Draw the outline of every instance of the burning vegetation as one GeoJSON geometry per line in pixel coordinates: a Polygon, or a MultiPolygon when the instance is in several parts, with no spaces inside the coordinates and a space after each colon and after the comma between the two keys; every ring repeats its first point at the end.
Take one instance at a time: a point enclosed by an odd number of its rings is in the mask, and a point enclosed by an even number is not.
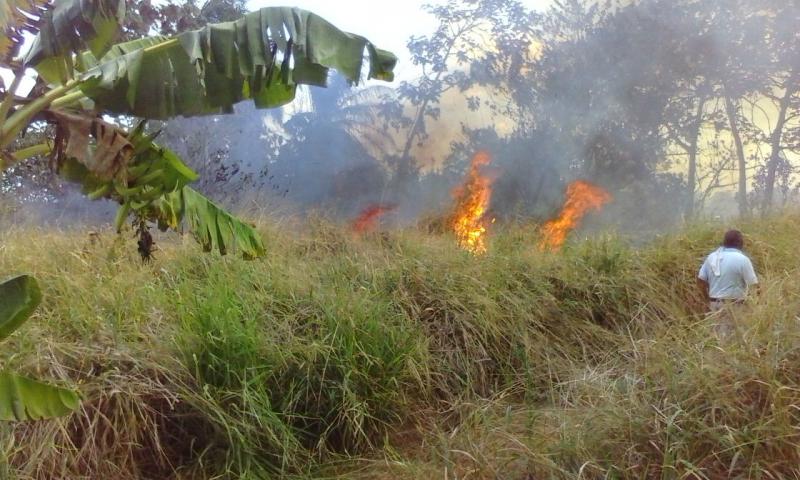
{"type": "Polygon", "coordinates": [[[363,210],[356,219],[352,222],[351,227],[352,231],[360,234],[375,230],[382,216],[396,209],[398,205],[390,204],[377,204],[369,206],[363,210]]]}
{"type": "Polygon", "coordinates": [[[491,187],[492,179],[482,172],[482,168],[491,163],[491,157],[488,152],[483,151],[478,153],[473,157],[468,175],[463,184],[454,191],[455,205],[455,211],[452,222],[452,227],[460,247],[476,255],[484,254],[487,250],[486,241],[487,224],[488,220],[486,216],[491,199],[492,191],[491,187]]]}
{"type": "Polygon", "coordinates": [[[567,187],[565,204],[557,217],[544,224],[541,230],[542,239],[539,244],[540,251],[556,251],[560,250],[570,232],[579,226],[581,221],[589,210],[599,210],[613,199],[612,195],[602,188],[582,180],[573,182],[567,187]]]}
{"type": "MultiPolygon", "coordinates": [[[[455,212],[452,217],[452,228],[455,233],[460,247],[478,256],[487,252],[487,228],[489,223],[493,223],[495,219],[489,219],[487,214],[492,196],[492,178],[482,170],[492,161],[489,152],[481,151],[473,157],[469,171],[462,185],[454,190],[455,204],[455,212]]],[[[585,215],[592,210],[600,210],[606,204],[613,200],[613,196],[604,189],[582,179],[569,184],[566,191],[566,198],[559,215],[542,225],[539,247],[543,251],[560,251],[568,235],[579,226],[585,215]]]]}

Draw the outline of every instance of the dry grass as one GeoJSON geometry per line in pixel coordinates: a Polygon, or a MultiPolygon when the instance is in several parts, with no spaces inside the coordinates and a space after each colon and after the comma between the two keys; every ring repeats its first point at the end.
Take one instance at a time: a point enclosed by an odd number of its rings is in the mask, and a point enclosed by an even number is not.
{"type": "Polygon", "coordinates": [[[7,460],[0,473],[15,478],[443,478],[447,479],[632,478],[798,478],[800,381],[799,262],[794,253],[798,216],[787,215],[742,225],[764,285],[762,295],[742,313],[736,338],[722,342],[714,335],[692,286],[696,269],[723,229],[717,225],[692,227],[635,250],[611,235],[574,243],[560,256],[536,252],[534,226],[507,225],[494,235],[489,256],[475,258],[455,248],[451,237],[414,228],[358,238],[320,219],[301,229],[263,221],[269,256],[256,262],[201,254],[190,241],[171,236],[158,239],[161,249],[152,265],[140,265],[131,243],[104,230],[94,241],[83,232],[52,232],[20,228],[0,233],[0,271],[34,273],[45,287],[44,306],[0,355],[0,362],[62,382],[77,384],[86,398],[81,411],[68,418],[32,424],[5,425],[0,436],[7,460]]]}

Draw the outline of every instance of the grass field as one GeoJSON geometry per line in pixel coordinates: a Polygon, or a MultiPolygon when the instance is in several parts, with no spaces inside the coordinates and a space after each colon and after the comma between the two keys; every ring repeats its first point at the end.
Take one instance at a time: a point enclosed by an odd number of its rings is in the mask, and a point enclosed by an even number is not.
{"type": "Polygon", "coordinates": [[[142,266],[130,236],[15,228],[0,232],[0,272],[36,274],[46,297],[36,316],[0,351],[0,363],[80,389],[85,399],[81,410],[68,418],[45,422],[0,425],[0,478],[30,479],[301,478],[393,479],[800,478],[800,257],[796,255],[800,216],[788,214],[740,224],[763,285],[760,296],[743,309],[734,338],[718,340],[695,291],[694,277],[702,258],[716,246],[725,226],[717,224],[693,226],[634,248],[612,235],[572,242],[562,254],[538,253],[534,227],[507,224],[493,229],[489,255],[476,258],[456,248],[452,237],[408,229],[356,238],[341,228],[318,220],[301,228],[266,221],[261,224],[269,255],[256,261],[201,253],[190,238],[162,237],[154,262],[142,266]]]}

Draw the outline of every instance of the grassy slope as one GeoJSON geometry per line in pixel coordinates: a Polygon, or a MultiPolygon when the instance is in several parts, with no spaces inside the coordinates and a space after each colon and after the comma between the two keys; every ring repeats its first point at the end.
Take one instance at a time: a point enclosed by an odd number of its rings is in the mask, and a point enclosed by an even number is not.
{"type": "Polygon", "coordinates": [[[0,272],[35,273],[45,288],[45,301],[37,316],[0,351],[0,362],[48,377],[79,384],[86,398],[82,412],[53,422],[0,426],[0,446],[8,459],[0,474],[20,478],[210,478],[333,477],[374,479],[469,478],[663,478],[790,477],[799,475],[800,403],[798,260],[796,255],[797,215],[743,224],[764,288],[759,300],[747,308],[736,339],[720,343],[702,317],[693,288],[695,271],[722,231],[720,226],[696,226],[633,251],[611,237],[575,243],[561,256],[536,253],[534,231],[525,227],[508,227],[494,237],[490,255],[476,259],[452,247],[452,238],[405,230],[356,240],[335,227],[316,222],[303,235],[280,230],[274,223],[264,231],[270,255],[256,262],[199,253],[190,240],[165,239],[153,264],[139,265],[133,244],[104,231],[94,243],[85,234],[16,230],[0,233],[0,272]]]}

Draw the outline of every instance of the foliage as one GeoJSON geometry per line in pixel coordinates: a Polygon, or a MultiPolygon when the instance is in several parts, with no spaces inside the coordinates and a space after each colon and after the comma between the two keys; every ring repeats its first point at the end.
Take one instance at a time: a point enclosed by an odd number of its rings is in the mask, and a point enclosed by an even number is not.
{"type": "MultiPolygon", "coordinates": [[[[271,7],[247,14],[237,21],[214,24],[206,28],[184,32],[172,38],[157,36],[135,40],[117,45],[101,58],[86,51],[76,58],[80,90],[101,108],[113,113],[163,119],[178,115],[200,115],[229,110],[233,104],[251,98],[260,109],[279,106],[293,100],[297,84],[326,85],[328,68],[335,68],[353,83],[361,78],[362,52],[366,49],[369,53],[369,78],[390,79],[395,59],[390,53],[378,50],[362,37],[345,33],[312,13],[296,9],[271,7]]],[[[56,81],[57,65],[69,59],[56,57],[43,58],[35,50],[26,58],[47,80],[56,81]]]]}
{"type": "MultiPolygon", "coordinates": [[[[61,0],[53,5],[42,17],[37,28],[38,32],[23,62],[34,67],[46,59],[61,57],[67,61],[66,68],[70,67],[66,58],[86,47],[97,57],[105,53],[114,41],[126,11],[126,2],[122,0],[103,0],[95,2],[85,2],[78,0],[61,0]]],[[[64,71],[68,76],[69,72],[64,71]]]]}
{"type": "MultiPolygon", "coordinates": [[[[67,415],[79,407],[79,395],[72,390],[57,387],[19,375],[3,368],[0,372],[0,421],[19,420],[40,420],[67,415]]],[[[41,301],[41,292],[35,278],[26,275],[22,275],[5,280],[0,285],[0,341],[5,340],[31,316],[41,301]]]]}
{"type": "MultiPolygon", "coordinates": [[[[797,4],[767,0],[736,0],[731,2],[646,0],[637,2],[567,0],[555,2],[547,12],[529,12],[513,1],[452,2],[429,10],[440,23],[435,32],[408,42],[412,58],[422,71],[421,78],[400,84],[400,105],[391,101],[384,110],[387,126],[396,128],[404,142],[391,156],[397,177],[431,174],[430,183],[453,185],[452,172],[463,171],[473,150],[490,147],[499,152],[499,176],[494,195],[525,207],[519,213],[539,219],[560,194],[557,187],[577,178],[588,178],[612,190],[624,209],[623,217],[635,229],[693,218],[718,194],[737,199],[717,202],[713,210],[724,215],[748,214],[754,207],[791,200],[797,181],[797,137],[799,100],[796,51],[800,42],[788,18],[798,18],[797,4]],[[429,159],[431,149],[448,144],[450,156],[440,173],[440,158],[429,159]],[[478,119],[465,121],[459,113],[461,104],[481,113],[478,119]],[[644,204],[656,207],[643,215],[638,214],[644,204]],[[542,196],[539,184],[555,186],[542,196]]],[[[498,209],[503,211],[509,204],[504,200],[498,209]]]]}
{"type": "Polygon", "coordinates": [[[189,30],[199,28],[208,23],[216,23],[235,20],[247,12],[245,0],[210,0],[199,3],[193,0],[162,2],[155,4],[150,0],[130,0],[128,4],[128,11],[123,28],[123,32],[125,40],[132,40],[150,35],[154,27],[160,35],[174,35],[189,30]]]}
{"type": "Polygon", "coordinates": [[[36,16],[47,4],[47,0],[9,0],[4,2],[0,7],[0,28],[3,34],[0,38],[0,61],[5,65],[12,61],[18,55],[23,43],[23,33],[32,30],[37,31],[30,18],[36,18],[36,16]]]}
{"type": "Polygon", "coordinates": [[[555,140],[565,146],[562,157],[575,159],[574,168],[582,174],[616,187],[635,182],[655,183],[657,172],[682,170],[684,180],[684,216],[691,217],[711,191],[738,187],[739,213],[746,214],[749,210],[747,189],[760,165],[767,170],[760,192],[762,207],[771,202],[776,166],[775,152],[789,150],[782,137],[794,127],[782,120],[781,104],[790,110],[798,79],[792,77],[797,58],[787,54],[798,46],[795,30],[788,32],[782,18],[797,17],[796,6],[781,2],[741,0],[733,2],[649,0],[607,7],[593,2],[565,2],[554,8],[552,22],[544,29],[548,36],[534,79],[539,99],[535,117],[542,119],[541,126],[558,135],[555,140]],[[720,161],[719,146],[732,150],[733,163],[720,161]],[[754,125],[768,123],[770,131],[762,132],[754,125]]]}
{"type": "Polygon", "coordinates": [[[250,258],[262,256],[265,252],[261,238],[252,226],[244,224],[208,199],[189,187],[184,187],[165,196],[161,197],[153,207],[155,211],[153,215],[162,229],[171,228],[178,228],[181,219],[185,219],[190,229],[205,251],[217,250],[224,255],[234,244],[242,254],[250,258]]]}
{"type": "Polygon", "coordinates": [[[430,36],[409,38],[408,45],[412,61],[423,73],[422,78],[413,82],[402,82],[398,88],[398,100],[410,106],[411,116],[407,115],[405,108],[390,104],[385,106],[384,115],[387,124],[402,133],[403,141],[400,149],[389,160],[396,177],[395,181],[400,185],[415,177],[424,166],[416,163],[412,155],[414,149],[429,139],[428,122],[439,120],[442,113],[441,105],[448,92],[463,94],[471,110],[489,109],[501,115],[513,116],[517,113],[510,103],[482,100],[473,87],[489,87],[501,98],[508,86],[532,60],[531,52],[538,16],[528,11],[517,0],[478,0],[458,1],[452,0],[443,5],[428,5],[425,10],[436,17],[440,24],[430,36]]]}
{"type": "Polygon", "coordinates": [[[0,293],[3,299],[2,305],[0,305],[0,340],[4,340],[24,323],[33,313],[41,301],[41,293],[35,279],[25,275],[5,280],[0,286],[0,293]]]}

